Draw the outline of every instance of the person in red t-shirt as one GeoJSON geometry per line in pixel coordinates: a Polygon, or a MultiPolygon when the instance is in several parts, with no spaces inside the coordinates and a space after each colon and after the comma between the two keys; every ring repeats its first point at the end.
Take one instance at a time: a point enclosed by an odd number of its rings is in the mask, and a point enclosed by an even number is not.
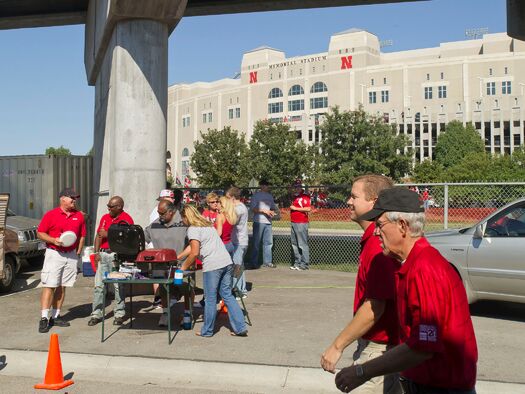
{"type": "MultiPolygon", "coordinates": [[[[115,196],[110,198],[107,204],[108,213],[102,216],[98,227],[94,245],[95,253],[95,260],[97,267],[94,286],[92,312],[88,325],[93,326],[102,321],[102,312],[104,300],[103,295],[103,285],[104,273],[110,273],[114,267],[116,267],[114,260],[115,254],[110,250],[107,236],[109,227],[113,224],[117,224],[123,221],[130,225],[134,223],[130,215],[123,211],[125,201],[119,196],[115,196]]],[[[114,325],[122,325],[125,319],[125,302],[124,287],[114,283],[115,295],[114,325]]]]}
{"type": "Polygon", "coordinates": [[[291,225],[291,242],[294,255],[294,264],[290,266],[290,269],[300,271],[309,269],[309,265],[310,259],[309,255],[308,234],[309,219],[308,215],[311,210],[311,200],[309,195],[305,193],[300,180],[297,180],[293,186],[293,200],[290,207],[291,225]]]}
{"type": "Polygon", "coordinates": [[[46,243],[46,250],[43,268],[41,274],[42,293],[41,300],[41,319],[39,323],[39,333],[46,333],[54,325],[66,328],[70,323],[60,318],[60,311],[65,298],[65,288],[73,286],[76,280],[78,260],[82,250],[86,233],[85,221],[82,213],[76,209],[76,201],[80,196],[73,188],[66,188],[59,193],[59,206],[47,212],[43,217],[37,229],[37,237],[46,243]],[[74,239],[67,239],[71,232],[75,234],[74,239]],[[49,315],[49,311],[52,306],[51,315],[49,315]]]}
{"type": "Polygon", "coordinates": [[[402,266],[396,274],[396,295],[401,344],[389,350],[382,356],[360,365],[345,368],[336,375],[336,385],[341,391],[350,392],[372,377],[397,371],[401,372],[401,383],[405,393],[436,393],[475,394],[476,366],[478,357],[476,339],[470,315],[466,293],[459,275],[452,266],[423,236],[425,216],[418,194],[405,188],[398,187],[381,191],[371,211],[361,216],[359,220],[375,220],[375,234],[380,237],[384,253],[401,262],[402,266]]]}
{"type": "Polygon", "coordinates": [[[216,193],[212,192],[211,192],[207,194],[206,198],[206,202],[208,206],[202,213],[203,214],[201,215],[214,224],[215,224],[220,208],[220,202],[219,197],[216,193]]]}
{"type": "MultiPolygon", "coordinates": [[[[394,186],[391,179],[380,175],[365,175],[355,179],[352,185],[351,194],[347,202],[350,208],[350,219],[359,224],[364,231],[361,241],[361,250],[354,297],[354,316],[352,320],[325,351],[321,358],[321,366],[325,370],[334,374],[336,366],[345,348],[357,340],[359,346],[353,356],[354,364],[361,364],[370,359],[379,357],[387,350],[398,343],[398,327],[395,302],[395,272],[399,267],[399,263],[393,259],[384,255],[381,246],[379,238],[373,234],[375,230],[374,223],[357,219],[372,209],[380,191],[394,186]]],[[[367,393],[388,394],[401,393],[398,374],[390,374],[372,379],[364,383],[360,390],[367,393]]]]}

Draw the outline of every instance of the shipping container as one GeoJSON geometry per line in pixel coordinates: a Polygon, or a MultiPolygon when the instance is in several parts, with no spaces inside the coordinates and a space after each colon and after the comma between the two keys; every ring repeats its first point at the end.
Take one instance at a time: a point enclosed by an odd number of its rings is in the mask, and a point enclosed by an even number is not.
{"type": "MultiPolygon", "coordinates": [[[[88,232],[92,227],[93,216],[92,165],[92,156],[23,155],[25,156],[6,156],[0,157],[0,192],[10,193],[10,209],[18,215],[41,219],[44,213],[58,205],[58,195],[63,188],[72,187],[81,195],[77,203],[77,208],[86,214],[88,232]]],[[[90,244],[91,237],[89,233],[85,244],[90,244]]]]}

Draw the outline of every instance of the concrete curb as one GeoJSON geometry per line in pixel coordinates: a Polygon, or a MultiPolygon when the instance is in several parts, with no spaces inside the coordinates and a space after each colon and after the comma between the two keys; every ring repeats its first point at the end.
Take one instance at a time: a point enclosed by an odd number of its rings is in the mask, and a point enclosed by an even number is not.
{"type": "MultiPolygon", "coordinates": [[[[140,385],[153,384],[163,387],[171,387],[210,390],[223,390],[243,392],[272,393],[276,392],[295,393],[339,393],[334,384],[334,376],[323,371],[319,368],[308,368],[262,365],[194,361],[136,357],[110,356],[72,353],[62,353],[62,365],[64,374],[73,373],[73,378],[90,381],[132,384],[140,385]]],[[[5,364],[0,366],[0,375],[33,377],[36,383],[43,379],[47,360],[47,352],[0,349],[0,356],[5,356],[5,364]]],[[[476,388],[478,394],[525,394],[525,385],[485,381],[478,381],[476,388]]]]}

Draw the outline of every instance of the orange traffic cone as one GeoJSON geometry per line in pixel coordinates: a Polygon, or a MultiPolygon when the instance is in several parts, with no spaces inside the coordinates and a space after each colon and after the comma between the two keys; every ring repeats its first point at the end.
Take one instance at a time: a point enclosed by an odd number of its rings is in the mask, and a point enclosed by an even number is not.
{"type": "Polygon", "coordinates": [[[226,314],[228,313],[228,309],[223,300],[221,299],[220,303],[219,304],[220,308],[219,311],[220,313],[224,313],[226,314]]]}
{"type": "Polygon", "coordinates": [[[71,380],[64,380],[58,339],[58,334],[51,334],[50,344],[44,382],[45,383],[37,384],[33,387],[36,389],[59,390],[75,383],[71,380]]]}

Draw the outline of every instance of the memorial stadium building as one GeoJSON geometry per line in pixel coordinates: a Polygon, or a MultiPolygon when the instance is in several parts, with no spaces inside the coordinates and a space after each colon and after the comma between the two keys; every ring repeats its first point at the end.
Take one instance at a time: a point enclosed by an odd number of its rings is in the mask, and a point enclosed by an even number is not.
{"type": "Polygon", "coordinates": [[[243,55],[240,72],[237,77],[208,82],[170,85],[168,92],[168,163],[174,175],[185,177],[190,173],[189,162],[194,143],[203,131],[229,126],[246,134],[249,140],[255,122],[263,119],[287,123],[300,139],[310,144],[323,139],[318,127],[329,108],[337,105],[343,110],[353,110],[362,105],[367,112],[382,116],[387,123],[395,124],[399,133],[408,135],[417,161],[432,158],[438,136],[448,122],[455,120],[473,124],[484,140],[487,151],[493,153],[511,153],[515,147],[524,144],[525,42],[511,38],[506,33],[486,34],[480,39],[443,43],[438,47],[387,53],[381,53],[378,37],[364,30],[353,29],[331,36],[327,52],[289,58],[280,50],[267,47],[257,48],[243,55]]]}

